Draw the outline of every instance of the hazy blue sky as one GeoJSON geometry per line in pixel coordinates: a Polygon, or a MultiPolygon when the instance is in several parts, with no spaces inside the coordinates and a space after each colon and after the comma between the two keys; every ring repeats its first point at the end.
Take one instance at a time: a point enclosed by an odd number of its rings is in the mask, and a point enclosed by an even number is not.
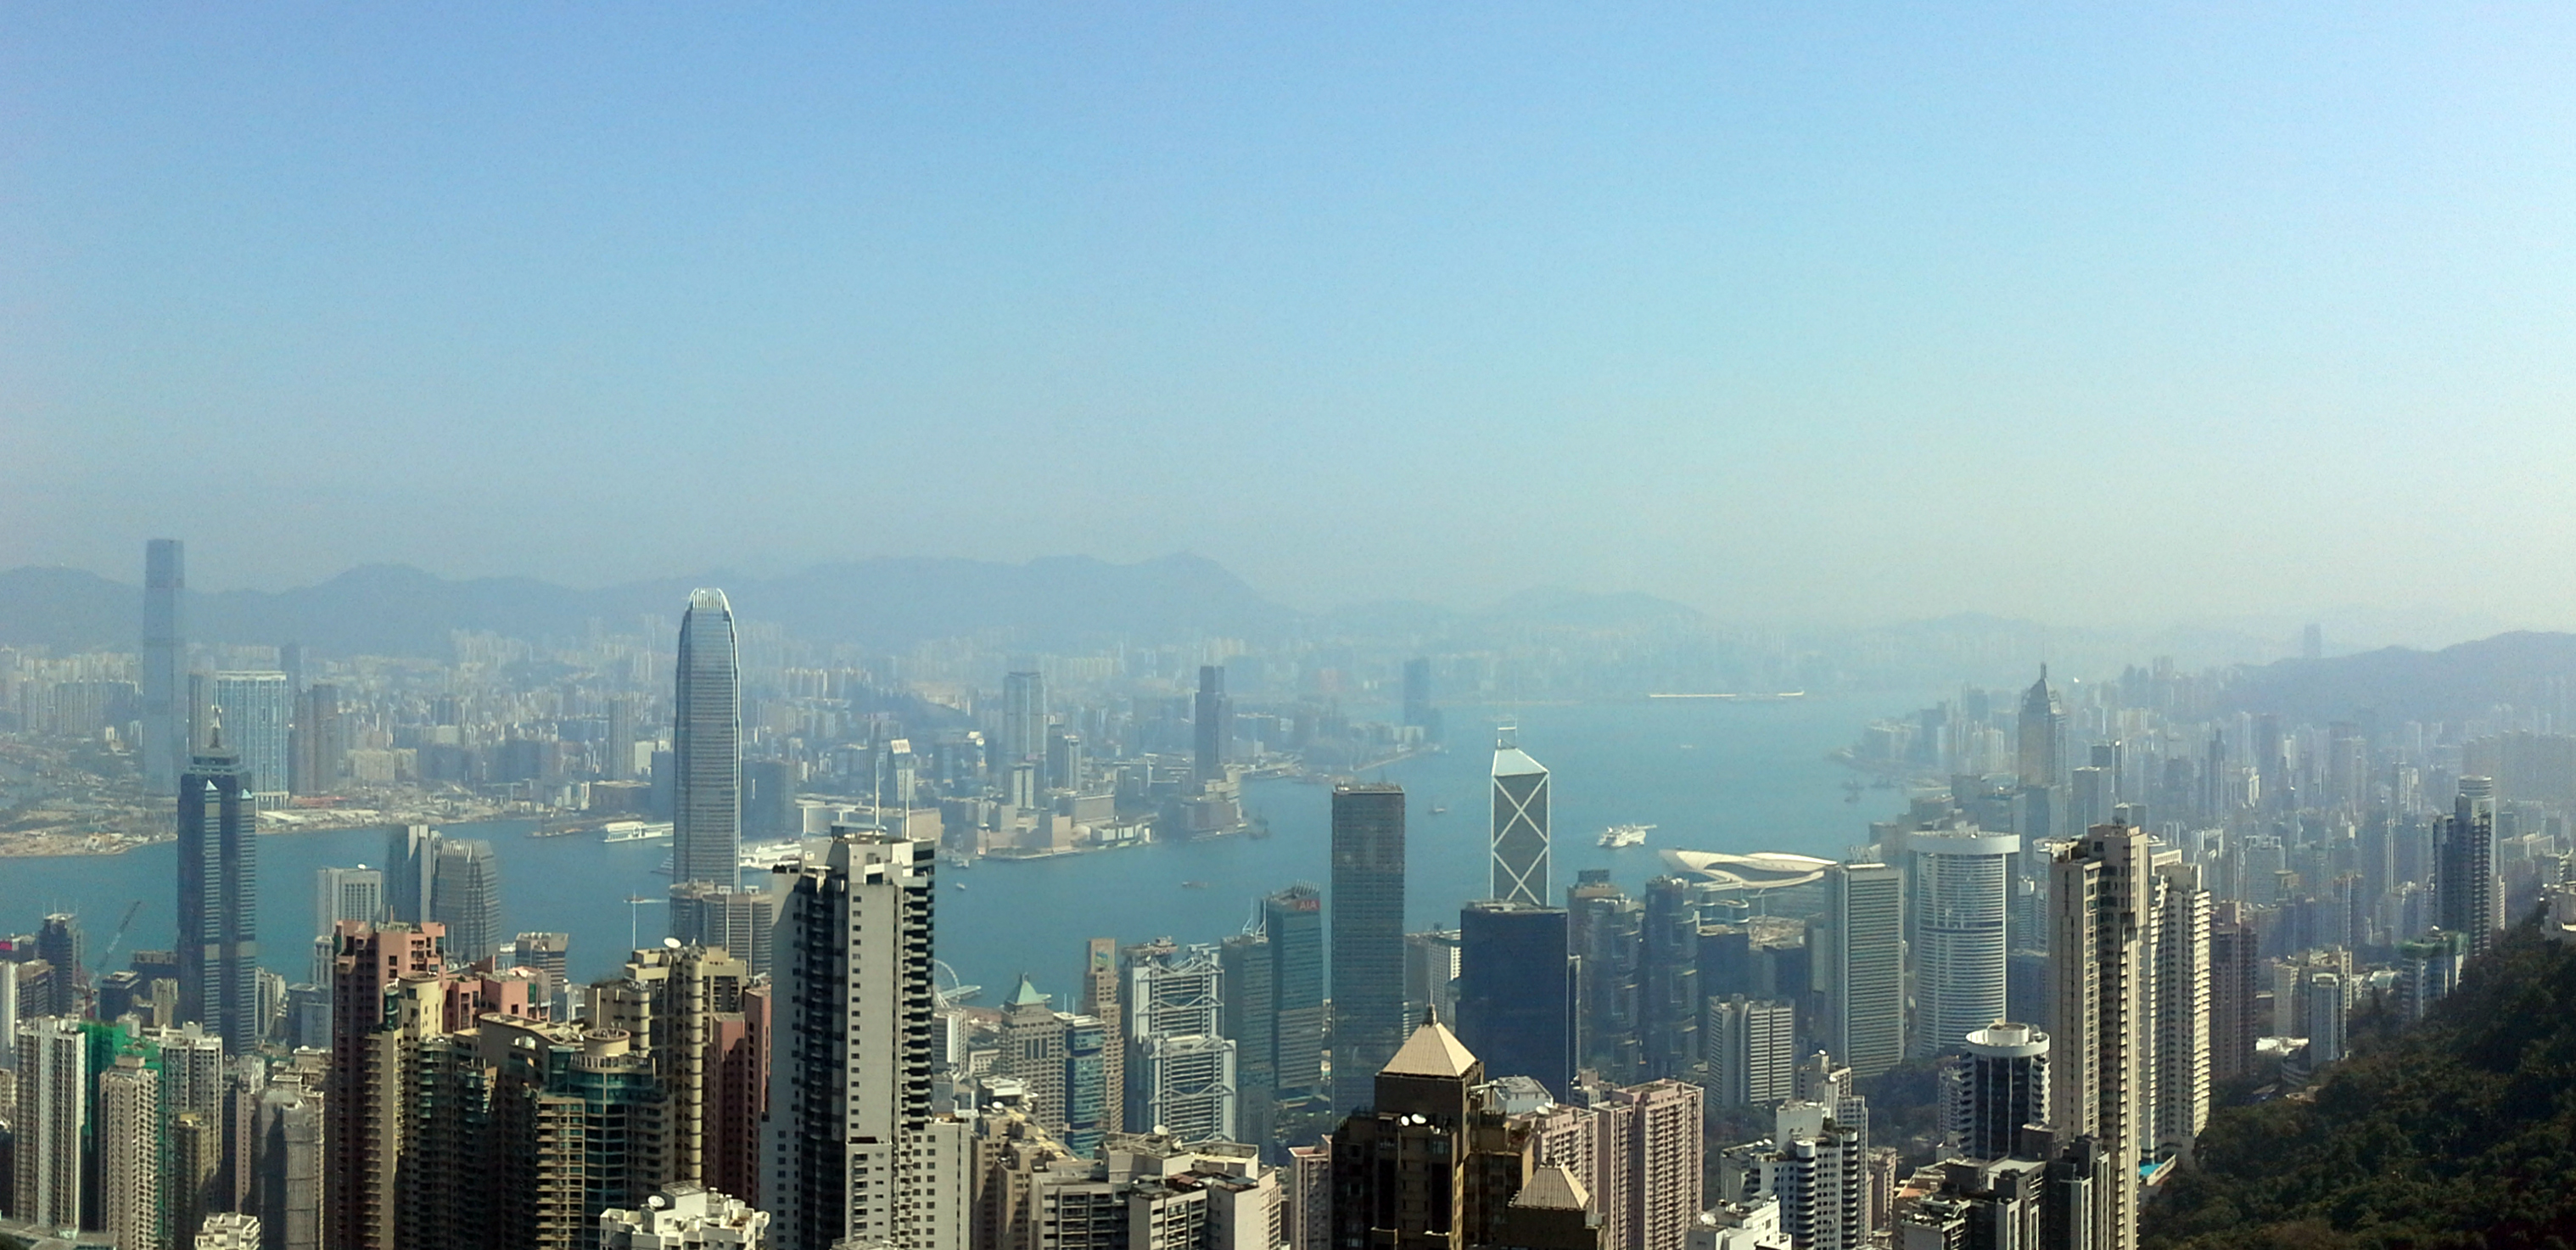
{"type": "Polygon", "coordinates": [[[136,580],[144,537],[187,537],[197,584],[286,586],[375,559],[592,584],[720,566],[768,571],[844,556],[1206,553],[1303,607],[1403,594],[1468,605],[1535,583],[1656,591],[1732,616],[1874,618],[1976,608],[2067,622],[2439,603],[2576,626],[2576,7],[2547,5],[1601,6],[18,5],[0,9],[0,565],[68,562],[136,580]]]}

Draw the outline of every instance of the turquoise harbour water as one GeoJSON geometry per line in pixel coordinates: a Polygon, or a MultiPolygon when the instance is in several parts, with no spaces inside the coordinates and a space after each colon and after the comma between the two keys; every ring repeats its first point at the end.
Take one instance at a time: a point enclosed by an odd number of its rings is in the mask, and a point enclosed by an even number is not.
{"type": "MultiPolygon", "coordinates": [[[[1873,789],[1847,804],[1842,783],[1858,776],[1825,758],[1871,719],[1923,704],[1916,695],[1877,693],[1767,703],[1661,700],[1515,708],[1521,746],[1553,771],[1555,896],[1581,869],[1606,867],[1631,890],[1659,871],[1658,849],[1779,850],[1829,856],[1866,841],[1866,824],[1900,808],[1901,792],[1873,789]],[[1594,844],[1603,828],[1620,822],[1658,825],[1644,847],[1611,851],[1594,844]]],[[[1329,787],[1265,780],[1249,787],[1246,807],[1267,819],[1273,833],[1020,862],[985,861],[966,871],[943,869],[936,914],[937,953],[993,1002],[1023,970],[1060,997],[1071,993],[1086,937],[1212,941],[1242,929],[1258,896],[1296,882],[1328,883],[1329,787]]],[[[668,843],[603,845],[594,834],[532,840],[525,822],[444,826],[449,836],[491,839],[502,864],[504,931],[557,930],[572,933],[571,972],[581,981],[608,975],[629,950],[630,894],[661,898],[668,882],[654,872],[668,843]]],[[[1449,750],[1396,763],[1382,773],[1408,790],[1408,916],[1411,929],[1455,925],[1459,905],[1485,891],[1491,710],[1446,708],[1449,750]]],[[[131,929],[106,965],[122,968],[131,949],[170,947],[174,928],[175,846],[163,844],[121,856],[0,860],[0,932],[31,933],[47,911],[77,911],[95,964],[128,905],[142,900],[131,929]]],[[[267,835],[259,840],[264,963],[295,981],[309,976],[315,868],[382,862],[383,830],[267,835]]],[[[635,930],[650,943],[666,923],[660,904],[643,906],[635,930]]]]}

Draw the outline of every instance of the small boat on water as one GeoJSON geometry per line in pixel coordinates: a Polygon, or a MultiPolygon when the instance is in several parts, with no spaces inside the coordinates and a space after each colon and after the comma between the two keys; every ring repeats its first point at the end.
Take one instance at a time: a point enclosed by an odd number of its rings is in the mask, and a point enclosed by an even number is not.
{"type": "Polygon", "coordinates": [[[1649,832],[1658,827],[1651,824],[1622,824],[1609,827],[1599,836],[1598,846],[1616,849],[1643,845],[1649,832]]]}
{"type": "Polygon", "coordinates": [[[1210,888],[1210,883],[1203,881],[1191,880],[1181,882],[1180,887],[1186,889],[1205,889],[1210,888]]]}
{"type": "Polygon", "coordinates": [[[1445,805],[1439,805],[1435,804],[1429,810],[1430,814],[1434,816],[1443,815],[1450,809],[1445,805]]]}

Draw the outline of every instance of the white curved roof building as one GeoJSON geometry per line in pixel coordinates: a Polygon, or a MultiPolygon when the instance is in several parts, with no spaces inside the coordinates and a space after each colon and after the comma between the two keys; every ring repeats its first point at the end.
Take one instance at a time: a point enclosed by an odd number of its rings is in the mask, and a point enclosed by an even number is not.
{"type": "Polygon", "coordinates": [[[1696,877],[1719,890],[1747,894],[1761,894],[1819,882],[1835,861],[1785,852],[1762,852],[1744,854],[1664,849],[1660,854],[1667,867],[1675,873],[1696,877]]]}

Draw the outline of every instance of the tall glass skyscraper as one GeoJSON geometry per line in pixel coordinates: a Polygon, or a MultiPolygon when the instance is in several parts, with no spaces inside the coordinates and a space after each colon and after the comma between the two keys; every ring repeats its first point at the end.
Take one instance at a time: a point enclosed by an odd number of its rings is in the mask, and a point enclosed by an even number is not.
{"type": "Polygon", "coordinates": [[[1500,732],[1492,766],[1491,899],[1541,907],[1548,906],[1550,866],[1550,776],[1548,770],[1517,747],[1514,728],[1506,725],[1500,732]]]}
{"type": "Polygon", "coordinates": [[[443,840],[439,848],[431,903],[432,919],[446,928],[445,954],[462,962],[474,962],[496,955],[502,942],[499,872],[491,843],[480,839],[443,840]]]}
{"type": "Polygon", "coordinates": [[[740,683],[735,625],[726,596],[718,589],[693,590],[679,634],[673,743],[676,769],[673,882],[709,881],[729,886],[737,882],[741,816],[740,683]]]}
{"type": "Polygon", "coordinates": [[[157,539],[147,542],[142,650],[142,764],[147,785],[154,793],[172,793],[189,759],[186,666],[182,597],[184,593],[184,545],[176,539],[157,539]]]}
{"type": "Polygon", "coordinates": [[[1459,1041],[1487,1059],[1489,1075],[1535,1077],[1557,1099],[1571,1099],[1577,1058],[1575,966],[1568,957],[1568,914],[1562,909],[1501,901],[1469,903],[1460,916],[1459,1041]]]}
{"type": "Polygon", "coordinates": [[[1296,885],[1267,897],[1262,903],[1263,927],[1267,940],[1276,1025],[1273,1067],[1280,1097],[1288,1099],[1321,1094],[1325,1006],[1324,950],[1321,894],[1310,885],[1296,885]]]}
{"type": "Polygon", "coordinates": [[[1012,767],[1034,759],[1043,770],[1045,751],[1044,737],[1049,717],[1045,683],[1034,659],[1015,660],[1015,668],[1004,676],[1002,740],[992,766],[1005,778],[1012,767]]]}
{"type": "Polygon", "coordinates": [[[226,743],[221,727],[205,750],[195,754],[178,790],[177,908],[180,1018],[220,1033],[228,1051],[249,1054],[266,1033],[258,995],[256,819],[247,769],[226,743]]]}
{"type": "Polygon", "coordinates": [[[1372,1102],[1376,1073],[1390,1061],[1405,1038],[1404,983],[1405,794],[1399,785],[1351,783],[1336,787],[1332,798],[1330,947],[1332,958],[1334,1110],[1341,1114],[1372,1102]]]}
{"type": "Polygon", "coordinates": [[[258,808],[283,807],[289,797],[290,735],[294,697],[285,673],[274,671],[216,672],[213,682],[213,700],[222,736],[245,774],[245,793],[258,808]]]}
{"type": "Polygon", "coordinates": [[[1920,830],[1907,835],[1913,892],[1904,916],[1910,922],[1916,1026],[1910,1040],[1910,1054],[1920,1059],[1957,1053],[1967,1043],[1969,1034],[2007,1017],[2007,914],[2019,836],[1969,827],[1920,830]]]}

